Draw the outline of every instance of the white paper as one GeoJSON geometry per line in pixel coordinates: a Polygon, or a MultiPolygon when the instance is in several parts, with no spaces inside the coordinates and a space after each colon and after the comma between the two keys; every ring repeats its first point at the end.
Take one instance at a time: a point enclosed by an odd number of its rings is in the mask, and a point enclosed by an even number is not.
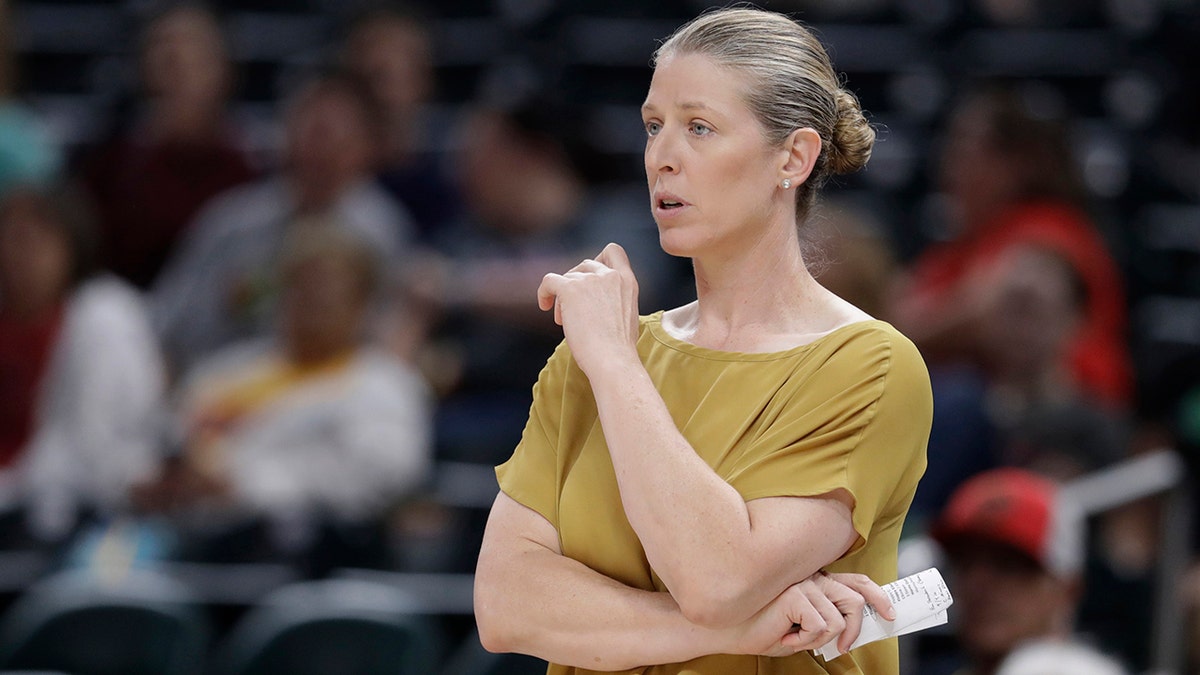
{"type": "MultiPolygon", "coordinates": [[[[864,617],[860,634],[852,644],[851,649],[882,639],[893,637],[944,624],[948,621],[947,608],[951,606],[953,599],[939,571],[934,567],[881,587],[892,602],[897,619],[890,621],[885,620],[868,604],[864,609],[864,617]]],[[[835,638],[814,652],[828,661],[840,655],[835,638]]]]}

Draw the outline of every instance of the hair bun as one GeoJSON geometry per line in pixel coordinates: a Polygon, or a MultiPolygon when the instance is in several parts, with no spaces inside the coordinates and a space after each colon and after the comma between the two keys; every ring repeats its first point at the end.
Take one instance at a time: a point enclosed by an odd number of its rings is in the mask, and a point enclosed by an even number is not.
{"type": "Polygon", "coordinates": [[[864,116],[856,96],[845,89],[838,89],[835,94],[837,109],[837,119],[833,130],[831,146],[828,157],[828,168],[830,173],[841,175],[854,172],[864,167],[870,157],[876,136],[874,128],[869,124],[864,116]]]}

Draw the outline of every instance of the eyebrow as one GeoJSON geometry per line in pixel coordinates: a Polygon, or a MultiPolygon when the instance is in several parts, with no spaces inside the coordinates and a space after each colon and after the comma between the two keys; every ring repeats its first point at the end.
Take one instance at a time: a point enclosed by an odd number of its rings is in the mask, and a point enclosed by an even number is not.
{"type": "MultiPolygon", "coordinates": [[[[690,111],[703,110],[715,110],[703,102],[686,101],[679,104],[679,108],[690,111]]],[[[642,112],[652,112],[657,110],[654,106],[648,103],[644,103],[641,107],[642,112]]]]}

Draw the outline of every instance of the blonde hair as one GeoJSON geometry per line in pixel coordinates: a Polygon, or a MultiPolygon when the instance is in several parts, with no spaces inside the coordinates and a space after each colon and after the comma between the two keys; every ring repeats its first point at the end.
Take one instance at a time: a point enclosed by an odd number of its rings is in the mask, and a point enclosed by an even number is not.
{"type": "Polygon", "coordinates": [[[355,285],[360,299],[366,301],[378,290],[382,280],[381,259],[364,239],[332,216],[326,215],[303,216],[291,223],[280,254],[278,263],[280,280],[283,285],[288,285],[301,266],[312,261],[333,259],[343,261],[355,278],[355,285]]]}
{"type": "Polygon", "coordinates": [[[781,145],[796,128],[813,128],[822,140],[821,152],[807,181],[797,189],[797,216],[803,222],[816,198],[817,192],[829,176],[851,173],[863,167],[869,159],[875,138],[875,131],[865,118],[856,96],[842,87],[824,48],[811,31],[784,15],[764,10],[748,8],[728,8],[705,13],[676,30],[655,52],[652,62],[654,66],[673,55],[690,54],[707,56],[720,65],[747,75],[746,102],[760,122],[770,143],[781,145]]]}

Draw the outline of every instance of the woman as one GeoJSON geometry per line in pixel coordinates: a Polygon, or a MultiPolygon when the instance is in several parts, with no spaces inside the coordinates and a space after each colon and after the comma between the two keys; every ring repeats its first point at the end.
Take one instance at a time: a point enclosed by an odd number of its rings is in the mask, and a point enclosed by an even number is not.
{"type": "Polygon", "coordinates": [[[855,571],[881,582],[894,579],[900,526],[921,473],[931,414],[927,372],[913,345],[901,335],[820,287],[804,266],[798,231],[825,177],[860,169],[875,137],[852,94],[841,89],[824,50],[808,31],[780,15],[748,8],[709,12],[680,29],[660,47],[643,115],[648,138],[644,157],[654,214],[665,251],[694,260],[698,301],[638,319],[636,282],[623,251],[614,244],[564,275],[547,275],[537,295],[540,307],[553,311],[567,338],[539,377],[527,427],[514,456],[497,470],[501,487],[484,538],[476,579],[476,614],[482,641],[489,650],[528,652],[553,662],[551,674],[622,670],[641,673],[898,673],[895,642],[874,643],[824,664],[809,651],[836,637],[843,652],[856,635],[863,598],[889,616],[890,604],[866,576],[822,574],[855,571]]]}
{"type": "Polygon", "coordinates": [[[86,204],[70,189],[20,187],[0,201],[0,508],[22,509],[30,535],[52,542],[71,533],[79,514],[113,515],[127,508],[127,489],[152,471],[158,459],[166,375],[141,296],[129,285],[110,275],[94,274],[94,238],[86,204]]]}
{"type": "Polygon", "coordinates": [[[367,339],[372,304],[380,282],[380,262],[366,240],[332,219],[314,218],[293,223],[277,264],[280,304],[274,336],[235,343],[196,364],[182,381],[176,411],[182,444],[179,462],[168,465],[155,482],[143,485],[138,493],[144,507],[172,511],[195,547],[181,554],[190,558],[246,561],[287,560],[304,564],[315,574],[331,564],[362,566],[381,565],[381,519],[427,479],[430,453],[430,409],[426,386],[416,372],[367,339]],[[203,512],[201,528],[190,519],[203,512]],[[341,531],[361,534],[340,540],[341,531]]]}
{"type": "Polygon", "coordinates": [[[119,109],[112,133],[86,154],[80,167],[81,177],[96,203],[106,257],[104,262],[112,271],[140,287],[148,289],[185,233],[188,225],[208,200],[228,189],[253,179],[256,173],[241,132],[230,115],[229,100],[234,90],[235,73],[218,18],[201,4],[189,2],[170,6],[151,16],[142,31],[138,49],[139,97],[119,109]]]}

